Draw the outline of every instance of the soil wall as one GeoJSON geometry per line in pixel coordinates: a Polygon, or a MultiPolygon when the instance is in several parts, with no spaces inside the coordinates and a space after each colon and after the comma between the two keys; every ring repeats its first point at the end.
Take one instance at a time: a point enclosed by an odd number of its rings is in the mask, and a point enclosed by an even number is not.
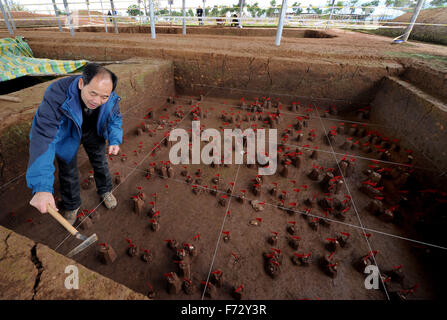
{"type": "Polygon", "coordinates": [[[431,95],[438,98],[443,101],[447,101],[447,74],[438,70],[431,68],[427,66],[422,66],[415,64],[405,66],[405,70],[401,77],[402,79],[406,80],[420,88],[431,95]]]}
{"type": "Polygon", "coordinates": [[[240,89],[251,92],[253,97],[276,94],[290,100],[294,99],[304,103],[316,103],[320,105],[336,105],[340,110],[354,108],[369,104],[375,94],[379,81],[384,77],[390,75],[397,75],[404,71],[401,64],[390,62],[383,63],[379,61],[356,61],[342,60],[336,61],[325,59],[310,59],[303,57],[278,57],[256,56],[245,54],[229,54],[210,52],[198,52],[189,47],[181,50],[166,48],[158,48],[146,46],[119,46],[111,43],[106,47],[100,49],[92,44],[65,43],[61,45],[56,45],[49,43],[39,42],[32,45],[36,57],[52,57],[56,59],[86,59],[94,61],[105,61],[129,59],[135,57],[162,59],[173,61],[176,92],[180,94],[196,94],[201,90],[199,86],[216,89],[210,94],[217,97],[226,96],[241,97],[240,89]]]}
{"type": "Polygon", "coordinates": [[[97,273],[41,244],[18,234],[11,230],[0,226],[0,270],[0,300],[110,300],[143,300],[147,299],[144,295],[137,293],[118,283],[97,273]],[[74,276],[73,269],[65,273],[67,266],[78,269],[78,289],[68,289],[64,286],[67,277],[74,276]]]}
{"type": "MultiPolygon", "coordinates": [[[[445,104],[436,98],[424,92],[415,86],[407,82],[394,77],[387,77],[382,80],[379,90],[372,103],[372,110],[371,117],[374,122],[394,128],[388,130],[388,134],[399,138],[404,145],[413,146],[412,151],[419,156],[415,156],[418,165],[433,169],[434,173],[425,171],[423,173],[432,175],[431,182],[435,182],[441,173],[447,170],[447,140],[445,140],[447,124],[447,110],[445,104]]],[[[425,180],[429,177],[425,176],[425,180]]]]}
{"type": "MultiPolygon", "coordinates": [[[[276,28],[257,28],[253,27],[245,28],[236,28],[212,26],[203,27],[195,26],[187,26],[187,34],[200,35],[218,35],[233,36],[256,37],[260,36],[271,37],[276,37],[276,28]]],[[[283,28],[283,37],[302,38],[333,38],[337,36],[329,31],[311,30],[292,28],[283,28]]],[[[150,35],[152,29],[147,25],[143,26],[135,25],[118,25],[118,33],[143,33],[150,35]]],[[[170,26],[156,25],[156,33],[163,34],[182,34],[183,30],[182,26],[170,26]]],[[[105,26],[96,26],[83,26],[74,28],[76,32],[105,32],[105,26]]],[[[115,31],[113,24],[108,23],[108,33],[114,33],[115,31]]],[[[44,29],[41,28],[33,30],[46,31],[54,31],[54,28],[50,28],[44,29]]]]}
{"type": "Polygon", "coordinates": [[[376,85],[383,76],[400,74],[401,70],[397,64],[394,68],[386,68],[382,66],[349,64],[341,62],[337,63],[284,58],[257,58],[253,57],[218,55],[210,54],[188,59],[175,59],[176,91],[183,94],[188,94],[198,89],[192,84],[214,87],[213,96],[227,97],[228,96],[239,97],[243,94],[247,94],[251,98],[269,95],[278,97],[286,101],[299,101],[303,104],[312,103],[323,106],[336,105],[341,111],[369,104],[376,91],[376,85]],[[217,88],[222,87],[226,89],[217,88]]]}
{"type": "MultiPolygon", "coordinates": [[[[10,94],[21,99],[22,103],[13,103],[5,101],[0,101],[0,148],[0,186],[23,174],[26,170],[27,162],[23,159],[27,159],[29,144],[29,133],[35,112],[40,104],[45,90],[54,81],[44,83],[10,94]]],[[[156,60],[140,60],[140,62],[121,64],[113,64],[105,66],[118,75],[119,80],[116,92],[121,98],[120,107],[121,113],[132,113],[132,108],[144,105],[148,108],[159,105],[166,99],[163,97],[174,93],[174,68],[171,62],[156,60]]],[[[125,134],[131,128],[124,127],[125,134]]]]}

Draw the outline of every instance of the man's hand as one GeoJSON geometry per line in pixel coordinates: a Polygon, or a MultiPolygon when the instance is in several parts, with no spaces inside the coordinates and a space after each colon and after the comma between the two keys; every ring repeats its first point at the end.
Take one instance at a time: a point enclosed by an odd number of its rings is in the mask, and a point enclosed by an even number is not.
{"type": "Polygon", "coordinates": [[[36,192],[33,197],[29,203],[29,204],[37,209],[42,213],[48,213],[47,208],[48,204],[54,208],[54,209],[58,210],[58,208],[56,208],[55,201],[52,193],[48,192],[36,192]]]}
{"type": "Polygon", "coordinates": [[[116,155],[117,155],[120,149],[121,148],[117,145],[110,145],[109,148],[109,153],[108,151],[109,155],[111,154],[116,155]]]}

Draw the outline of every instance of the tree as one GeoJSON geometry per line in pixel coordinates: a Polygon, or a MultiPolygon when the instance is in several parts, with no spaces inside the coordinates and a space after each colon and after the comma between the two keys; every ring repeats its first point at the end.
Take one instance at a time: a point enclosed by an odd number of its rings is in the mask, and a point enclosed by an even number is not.
{"type": "Polygon", "coordinates": [[[313,11],[317,14],[322,14],[323,9],[322,11],[322,9],[317,7],[313,7],[313,11]]]}
{"type": "Polygon", "coordinates": [[[338,1],[338,2],[334,4],[333,13],[336,14],[342,10],[344,6],[344,3],[342,1],[338,1]]]}
{"type": "Polygon", "coordinates": [[[328,0],[326,4],[326,8],[327,7],[324,11],[324,13],[329,14],[332,12],[334,14],[336,14],[343,9],[344,5],[345,4],[341,1],[339,1],[336,3],[331,0],[328,0]]]}
{"type": "Polygon", "coordinates": [[[411,7],[415,6],[416,2],[413,0],[386,0],[385,2],[385,6],[390,7],[403,7],[408,8],[406,7],[411,7]]]}
{"type": "Polygon", "coordinates": [[[292,10],[296,15],[298,15],[302,13],[303,12],[302,8],[300,8],[301,3],[294,2],[292,6],[293,7],[292,10]]]}
{"type": "Polygon", "coordinates": [[[265,13],[266,15],[266,9],[258,8],[257,15],[257,17],[260,17],[264,15],[265,13]]]}
{"type": "Polygon", "coordinates": [[[355,10],[356,10],[355,6],[356,6],[359,0],[351,0],[348,5],[350,7],[349,11],[350,9],[350,14],[354,14],[355,10]]]}
{"type": "MultiPolygon", "coordinates": [[[[146,16],[149,16],[149,5],[148,1],[150,0],[142,0],[143,4],[143,8],[146,16]]],[[[157,12],[160,8],[160,1],[158,0],[152,0],[153,2],[154,13],[155,12],[157,12]]],[[[138,3],[140,3],[139,1],[138,3]]]]}
{"type": "MultiPolygon", "coordinates": [[[[323,9],[323,11],[325,14],[329,14],[330,13],[332,8],[332,4],[333,0],[327,0],[326,3],[325,7],[327,7],[323,9]]],[[[334,7],[335,5],[335,0],[334,2],[334,7]]]]}
{"type": "Polygon", "coordinates": [[[238,14],[240,13],[240,7],[237,5],[232,5],[232,7],[230,9],[230,13],[233,14],[235,13],[238,14]]]}
{"type": "Polygon", "coordinates": [[[249,5],[247,5],[247,10],[251,13],[253,17],[260,17],[265,14],[267,10],[265,9],[260,8],[258,2],[255,2],[249,9],[249,5]]]}
{"type": "Polygon", "coordinates": [[[161,9],[157,11],[155,11],[155,14],[158,15],[167,15],[169,14],[169,10],[166,8],[162,8],[164,9],[161,9]]]}
{"type": "Polygon", "coordinates": [[[218,16],[219,14],[219,10],[217,6],[215,5],[214,5],[210,12],[210,15],[214,17],[218,16]]]}
{"type": "Polygon", "coordinates": [[[372,14],[375,10],[374,6],[375,7],[377,7],[379,3],[379,0],[376,0],[368,2],[362,4],[362,10],[363,14],[367,15],[368,16],[372,14]]]}
{"type": "Polygon", "coordinates": [[[247,10],[250,14],[252,17],[256,17],[256,13],[258,12],[258,2],[255,2],[253,5],[247,4],[247,10]]]}
{"type": "Polygon", "coordinates": [[[386,0],[385,2],[385,6],[395,8],[406,8],[404,9],[398,9],[401,10],[408,12],[412,11],[412,8],[415,7],[417,0],[386,0]]]}
{"type": "Polygon", "coordinates": [[[171,16],[182,16],[182,11],[178,11],[172,10],[171,12],[171,16]]]}
{"type": "Polygon", "coordinates": [[[266,16],[269,17],[273,17],[275,13],[277,4],[276,5],[276,0],[271,0],[270,2],[270,6],[266,11],[266,16]]]}
{"type": "Polygon", "coordinates": [[[130,16],[138,16],[143,15],[143,12],[139,9],[138,5],[130,5],[127,10],[127,14],[130,16]]]}
{"type": "Polygon", "coordinates": [[[322,14],[323,10],[320,8],[313,6],[312,5],[311,10],[316,14],[322,14]]]}
{"type": "Polygon", "coordinates": [[[194,16],[194,13],[192,9],[191,8],[186,12],[186,16],[194,16]]]}
{"type": "Polygon", "coordinates": [[[222,16],[226,16],[227,13],[231,11],[231,8],[226,6],[223,6],[220,11],[220,15],[222,16]]]}
{"type": "Polygon", "coordinates": [[[28,11],[23,5],[19,3],[12,0],[8,0],[10,1],[6,1],[8,5],[10,10],[13,11],[28,11]]]}
{"type": "Polygon", "coordinates": [[[63,11],[58,8],[56,8],[57,14],[60,15],[67,15],[66,11],[63,11]]]}
{"type": "Polygon", "coordinates": [[[447,6],[447,0],[432,0],[429,5],[432,7],[438,7],[447,6]]]}
{"type": "Polygon", "coordinates": [[[321,8],[314,6],[313,7],[310,3],[309,5],[310,6],[306,8],[306,10],[308,14],[313,13],[318,14],[322,14],[323,10],[321,8]]]}

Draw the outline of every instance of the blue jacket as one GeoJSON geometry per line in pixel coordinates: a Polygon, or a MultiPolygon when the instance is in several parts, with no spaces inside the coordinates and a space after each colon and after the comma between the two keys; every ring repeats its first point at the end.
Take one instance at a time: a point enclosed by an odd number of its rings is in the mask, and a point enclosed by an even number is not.
{"type": "MultiPolygon", "coordinates": [[[[26,177],[28,187],[34,192],[53,192],[54,176],[54,162],[55,154],[68,164],[73,160],[78,150],[82,135],[81,129],[83,120],[78,85],[81,76],[72,76],[53,82],[46,90],[42,101],[34,117],[30,133],[29,159],[26,177]]],[[[100,106],[97,124],[97,133],[108,141],[109,145],[120,145],[122,141],[122,119],[118,102],[122,99],[113,91],[106,103],[100,106]]]]}

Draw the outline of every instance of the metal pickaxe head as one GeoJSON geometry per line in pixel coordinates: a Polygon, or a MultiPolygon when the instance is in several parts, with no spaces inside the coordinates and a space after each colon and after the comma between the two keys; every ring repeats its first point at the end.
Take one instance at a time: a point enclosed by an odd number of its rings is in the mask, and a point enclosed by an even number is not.
{"type": "Polygon", "coordinates": [[[76,235],[76,239],[77,238],[84,241],[72,250],[67,254],[67,257],[71,258],[72,257],[78,253],[82,251],[98,240],[96,233],[92,235],[87,238],[87,237],[83,235],[78,232],[76,235]]]}

